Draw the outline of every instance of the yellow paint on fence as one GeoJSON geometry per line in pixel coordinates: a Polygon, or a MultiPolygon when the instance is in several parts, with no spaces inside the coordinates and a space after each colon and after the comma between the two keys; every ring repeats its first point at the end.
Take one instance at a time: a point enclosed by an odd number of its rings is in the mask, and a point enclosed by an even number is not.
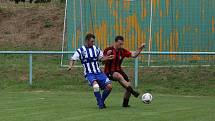
{"type": "Polygon", "coordinates": [[[166,2],[166,16],[170,15],[169,14],[169,8],[170,4],[169,0],[166,0],[165,4],[166,2]]]}
{"type": "Polygon", "coordinates": [[[153,0],[153,11],[154,13],[152,14],[156,14],[156,12],[157,0],[153,0]]]}
{"type": "Polygon", "coordinates": [[[99,45],[103,45],[103,48],[107,47],[107,40],[106,40],[108,35],[107,34],[107,24],[104,20],[101,25],[96,27],[95,26],[95,31],[97,39],[97,41],[99,45]]]}
{"type": "Polygon", "coordinates": [[[159,47],[159,51],[162,51],[162,39],[163,35],[162,37],[163,31],[163,29],[161,27],[160,30],[159,35],[160,33],[159,38],[159,42],[160,40],[159,47]]]}
{"type": "Polygon", "coordinates": [[[159,11],[160,18],[161,17],[163,17],[163,13],[161,8],[159,11]]]}
{"type": "MultiPolygon", "coordinates": [[[[178,44],[179,36],[178,32],[171,32],[170,37],[170,48],[169,46],[170,49],[169,50],[170,52],[177,51],[178,47],[178,44]]],[[[176,55],[170,55],[170,58],[175,60],[176,59],[176,55]]]]}
{"type": "Polygon", "coordinates": [[[147,15],[147,11],[146,6],[143,10],[142,15],[142,19],[144,19],[147,15]]]}
{"type": "Polygon", "coordinates": [[[214,15],[212,18],[212,31],[214,34],[215,30],[215,24],[214,15]]]}
{"type": "Polygon", "coordinates": [[[147,9],[145,5],[146,4],[145,1],[141,1],[142,6],[143,4],[142,11],[142,20],[144,20],[147,15],[147,9]]]}
{"type": "Polygon", "coordinates": [[[113,0],[107,0],[109,5],[110,10],[111,9],[113,4],[113,0]]]}
{"type": "Polygon", "coordinates": [[[129,9],[130,4],[131,3],[127,1],[123,1],[123,8],[125,9],[129,9]]]}
{"type": "Polygon", "coordinates": [[[191,57],[190,60],[202,60],[200,56],[198,55],[192,55],[192,59],[191,57]]]}

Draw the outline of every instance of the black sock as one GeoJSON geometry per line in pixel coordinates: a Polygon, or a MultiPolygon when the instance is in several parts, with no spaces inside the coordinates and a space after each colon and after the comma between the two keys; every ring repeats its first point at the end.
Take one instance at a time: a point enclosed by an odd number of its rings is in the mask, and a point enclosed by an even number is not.
{"type": "Polygon", "coordinates": [[[129,85],[126,89],[133,95],[136,97],[140,96],[139,95],[139,93],[133,90],[134,89],[130,86],[129,85]]]}
{"type": "Polygon", "coordinates": [[[123,101],[123,107],[128,107],[129,99],[124,98],[123,101]]]}

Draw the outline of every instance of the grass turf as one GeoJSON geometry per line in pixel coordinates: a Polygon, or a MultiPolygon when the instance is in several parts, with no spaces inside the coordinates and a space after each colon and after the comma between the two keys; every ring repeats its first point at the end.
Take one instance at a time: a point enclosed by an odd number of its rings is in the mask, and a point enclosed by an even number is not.
{"type": "Polygon", "coordinates": [[[215,117],[214,113],[215,111],[215,96],[184,96],[153,94],[154,98],[152,104],[144,104],[138,99],[132,97],[130,103],[133,106],[129,108],[121,108],[121,100],[122,94],[114,90],[108,99],[106,104],[109,108],[102,110],[97,109],[95,103],[95,99],[92,92],[88,92],[84,91],[80,92],[76,91],[28,91],[14,92],[2,91],[0,94],[0,120],[3,121],[128,121],[126,120],[133,121],[214,121],[215,117]]]}
{"type": "MultiPolygon", "coordinates": [[[[92,89],[87,86],[87,84],[82,75],[82,68],[76,69],[72,72],[68,72],[65,68],[59,68],[59,59],[51,59],[48,57],[34,57],[33,68],[33,86],[31,87],[27,86],[28,74],[28,56],[1,56],[0,66],[0,121],[87,121],[128,121],[126,120],[133,121],[214,121],[215,117],[213,113],[215,112],[215,97],[214,93],[215,81],[215,70],[214,66],[209,67],[167,68],[139,68],[139,92],[151,92],[154,98],[153,103],[148,105],[144,104],[138,99],[132,98],[131,101],[132,108],[121,108],[122,96],[122,89],[117,83],[113,83],[113,91],[108,100],[107,103],[108,108],[104,110],[97,109],[95,99],[92,93],[92,89]],[[201,95],[208,95],[206,96],[199,96],[201,95]]],[[[133,80],[133,68],[128,69],[124,69],[133,80]]]]}
{"type": "MultiPolygon", "coordinates": [[[[148,92],[164,94],[189,95],[196,95],[215,96],[215,66],[207,67],[200,67],[194,67],[172,68],[174,67],[166,68],[149,68],[147,67],[143,68],[139,68],[139,90],[143,92],[148,92]]],[[[36,56],[35,54],[33,61],[33,86],[29,89],[31,90],[39,89],[44,90],[62,90],[60,91],[89,90],[87,83],[83,76],[83,68],[77,68],[72,71],[68,72],[66,68],[62,68],[58,65],[60,64],[59,56],[41,56],[43,55],[36,56]]],[[[1,55],[0,58],[3,61],[0,61],[0,90],[16,91],[25,90],[29,90],[27,83],[29,77],[28,56],[18,55],[1,55]]],[[[134,65],[129,68],[124,68],[124,70],[128,75],[131,80],[134,80],[134,65]]],[[[113,86],[115,87],[113,88],[121,90],[118,84],[113,86]]]]}

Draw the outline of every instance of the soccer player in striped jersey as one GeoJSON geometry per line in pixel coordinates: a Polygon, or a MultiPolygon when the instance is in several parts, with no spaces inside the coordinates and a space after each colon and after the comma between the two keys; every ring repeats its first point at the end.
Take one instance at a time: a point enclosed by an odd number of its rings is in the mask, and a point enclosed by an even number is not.
{"type": "Polygon", "coordinates": [[[77,50],[71,58],[68,70],[71,70],[74,65],[75,61],[80,60],[83,66],[86,80],[88,80],[89,84],[93,87],[95,97],[96,97],[98,107],[101,109],[106,108],[105,104],[105,100],[108,96],[110,93],[112,89],[112,85],[110,80],[109,79],[101,70],[99,66],[99,61],[104,61],[113,59],[113,57],[112,55],[108,56],[103,56],[103,52],[97,47],[94,45],[95,41],[95,36],[92,34],[90,33],[86,35],[85,40],[85,45],[81,47],[78,49],[77,50]],[[100,90],[103,90],[103,92],[101,96],[100,90]]]}
{"type": "Polygon", "coordinates": [[[115,38],[115,42],[114,45],[109,47],[104,50],[104,55],[106,56],[113,55],[114,57],[114,59],[105,62],[105,69],[104,71],[109,78],[110,79],[114,81],[118,81],[126,90],[125,92],[122,106],[125,107],[129,107],[128,102],[129,104],[129,99],[131,95],[131,94],[138,98],[139,94],[139,93],[132,89],[134,88],[131,87],[131,83],[128,77],[122,69],[121,66],[122,63],[124,58],[136,58],[140,53],[145,46],[145,43],[142,43],[140,47],[133,53],[127,50],[122,47],[124,42],[124,38],[122,36],[118,36],[115,38]]]}

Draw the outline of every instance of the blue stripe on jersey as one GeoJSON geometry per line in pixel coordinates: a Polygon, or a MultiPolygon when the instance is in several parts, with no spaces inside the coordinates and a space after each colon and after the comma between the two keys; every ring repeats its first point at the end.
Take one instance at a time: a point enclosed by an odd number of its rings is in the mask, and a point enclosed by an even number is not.
{"type": "MultiPolygon", "coordinates": [[[[85,57],[86,56],[82,55],[82,59],[81,60],[82,64],[84,64],[86,72],[87,75],[89,72],[87,66],[87,65],[88,64],[84,63],[85,57]]],[[[80,49],[82,54],[84,51],[82,47],[80,49]]]]}
{"type": "Polygon", "coordinates": [[[79,52],[78,48],[77,51],[79,55],[79,58],[82,62],[81,55],[82,57],[81,52],[79,52]]]}
{"type": "Polygon", "coordinates": [[[96,70],[97,73],[99,73],[98,68],[100,68],[96,66],[98,65],[96,64],[98,60],[97,61],[98,57],[98,56],[95,55],[94,47],[93,49],[92,47],[92,51],[94,59],[96,59],[96,61],[94,61],[94,66],[96,70]]]}
{"type": "MultiPolygon", "coordinates": [[[[90,67],[91,71],[94,73],[95,73],[93,69],[93,66],[91,62],[94,62],[90,60],[88,60],[90,67]]],[[[89,48],[87,47],[85,47],[87,52],[88,58],[89,59],[91,59],[90,52],[89,53],[89,48]]]]}

